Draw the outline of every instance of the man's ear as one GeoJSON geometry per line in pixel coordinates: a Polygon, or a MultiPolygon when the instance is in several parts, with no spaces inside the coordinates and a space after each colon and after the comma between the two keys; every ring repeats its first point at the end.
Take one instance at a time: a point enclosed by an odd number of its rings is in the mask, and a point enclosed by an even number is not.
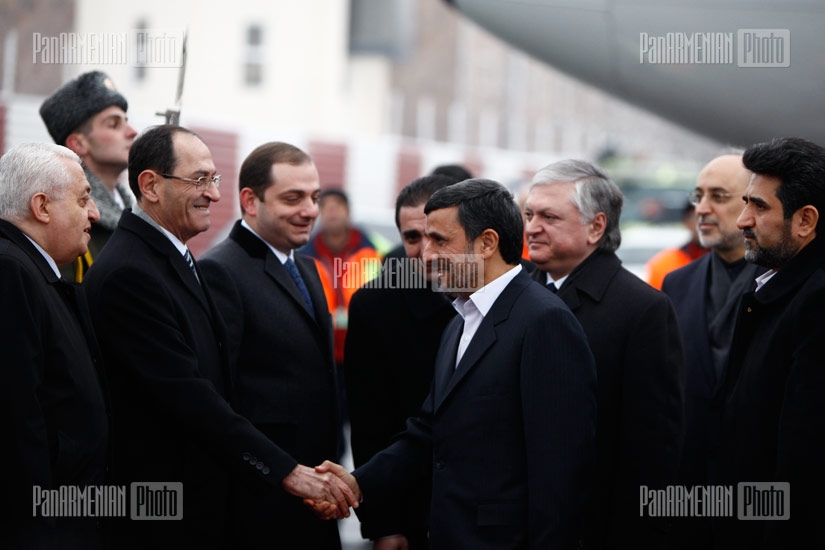
{"type": "Polygon", "coordinates": [[[795,212],[792,219],[792,230],[794,235],[799,238],[806,238],[815,232],[819,217],[818,210],[812,205],[805,205],[795,212]]]}
{"type": "Polygon", "coordinates": [[[81,132],[73,132],[65,139],[65,146],[82,158],[88,154],[89,147],[87,138],[81,132]]]}
{"type": "Polygon", "coordinates": [[[598,212],[590,223],[589,223],[587,243],[591,245],[596,244],[600,241],[605,232],[607,223],[606,214],[603,212],[598,212]]]}
{"type": "Polygon", "coordinates": [[[483,231],[477,238],[481,248],[480,252],[484,259],[488,259],[498,250],[499,244],[499,236],[495,230],[488,228],[483,231]]]}
{"type": "Polygon", "coordinates": [[[256,216],[259,199],[252,189],[248,187],[244,187],[240,192],[240,203],[245,213],[251,216],[256,216]]]}
{"type": "Polygon", "coordinates": [[[141,196],[146,198],[146,200],[153,203],[159,201],[159,192],[158,187],[161,183],[162,179],[157,173],[152,170],[145,170],[138,175],[138,186],[141,192],[141,196]]]}
{"type": "Polygon", "coordinates": [[[48,224],[50,221],[50,214],[51,202],[49,198],[46,194],[41,192],[41,193],[34,194],[30,200],[30,209],[35,220],[42,223],[48,224]]]}

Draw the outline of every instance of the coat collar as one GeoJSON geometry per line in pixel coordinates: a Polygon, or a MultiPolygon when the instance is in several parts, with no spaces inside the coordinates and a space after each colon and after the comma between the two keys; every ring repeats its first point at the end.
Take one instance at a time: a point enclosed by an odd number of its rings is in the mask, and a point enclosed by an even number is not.
{"type": "Polygon", "coordinates": [[[54,283],[61,280],[54,272],[52,268],[43,256],[32,244],[23,232],[15,225],[5,220],[0,219],[0,234],[18,246],[31,260],[49,283],[54,283]]]}
{"type": "MultiPolygon", "coordinates": [[[[122,211],[121,207],[116,203],[112,194],[102,181],[84,165],[85,175],[91,186],[91,196],[99,210],[100,218],[97,224],[110,231],[114,231],[119,221],[122,211]]],[[[118,182],[116,187],[123,201],[126,208],[131,208],[134,204],[131,191],[123,184],[118,182]]]]}
{"type": "Polygon", "coordinates": [[[825,266],[825,237],[817,237],[806,246],[771,278],[760,291],[754,294],[756,300],[764,305],[783,299],[788,294],[793,292],[807,280],[814,271],[825,266]]]}
{"type": "MultiPolygon", "coordinates": [[[[575,310],[580,305],[579,292],[586,294],[595,302],[600,302],[603,298],[611,281],[622,266],[621,262],[614,252],[601,251],[597,249],[593,252],[573,270],[564,282],[558,293],[571,310],[575,310]]],[[[531,275],[532,279],[545,286],[547,273],[537,268],[531,275]]]]}

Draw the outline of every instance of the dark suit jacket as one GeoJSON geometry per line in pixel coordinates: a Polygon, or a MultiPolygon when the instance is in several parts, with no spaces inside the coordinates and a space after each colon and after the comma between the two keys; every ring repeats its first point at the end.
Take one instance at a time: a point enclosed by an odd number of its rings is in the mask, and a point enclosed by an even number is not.
{"type": "MultiPolygon", "coordinates": [[[[711,399],[721,385],[721,377],[717,375],[713,363],[707,317],[707,305],[712,257],[711,253],[670,273],[665,278],[662,291],[670,297],[676,312],[684,345],[686,372],[685,395],[685,440],[680,468],[680,483],[686,485],[707,484],[707,463],[711,430],[718,425],[719,420],[711,415],[711,399]]],[[[749,279],[759,273],[761,269],[751,265],[745,268],[754,274],[742,273],[749,279]]]]}
{"type": "MultiPolygon", "coordinates": [[[[355,467],[361,466],[375,454],[389,445],[393,436],[403,430],[406,419],[418,413],[431,386],[436,355],[444,328],[457,313],[445,294],[431,291],[431,284],[414,270],[411,260],[404,256],[402,261],[386,261],[381,275],[357,291],[350,302],[348,330],[345,351],[346,386],[351,428],[351,443],[355,467]]],[[[361,532],[366,539],[401,533],[413,544],[423,545],[426,540],[430,487],[425,484],[401,501],[394,499],[375,513],[372,518],[362,521],[361,532]]]]}
{"type": "MultiPolygon", "coordinates": [[[[639,487],[660,488],[675,483],[683,435],[683,362],[681,338],[672,306],[668,298],[622,267],[616,254],[596,251],[573,270],[557,293],[570,308],[583,327],[595,358],[598,375],[598,407],[596,497],[590,512],[587,532],[588,548],[632,547],[637,548],[660,547],[664,542],[664,526],[660,522],[639,517],[639,487]]],[[[546,280],[546,274],[538,269],[533,276],[543,284],[546,280]]]]}
{"type": "Polygon", "coordinates": [[[437,357],[433,387],[418,416],[409,420],[405,432],[390,446],[354,472],[363,492],[365,513],[371,498],[384,499],[432,478],[430,545],[432,549],[574,548],[581,533],[582,508],[590,486],[595,432],[595,367],[581,327],[560,300],[533,283],[523,270],[503,291],[479,327],[455,370],[456,352],[464,321],[457,315],[446,328],[437,357]]]}
{"type": "MultiPolygon", "coordinates": [[[[239,220],[234,226],[228,238],[211,249],[198,263],[226,325],[230,364],[234,366],[234,409],[248,419],[285,453],[298,462],[312,466],[336,457],[337,437],[337,407],[335,367],[332,352],[332,323],[319,277],[312,259],[296,253],[295,262],[313,301],[315,322],[287,270],[263,241],[241,225],[239,220]]],[[[283,543],[289,540],[288,546],[321,548],[339,545],[336,522],[321,522],[300,499],[282,491],[260,496],[241,484],[235,496],[238,512],[235,523],[238,540],[251,546],[264,540],[283,543]]],[[[286,469],[276,474],[283,478],[290,472],[286,469]]]]}
{"type": "Polygon", "coordinates": [[[712,256],[713,252],[667,275],[661,288],[671,299],[676,311],[684,345],[686,370],[685,393],[685,438],[680,469],[680,482],[691,485],[707,483],[706,465],[710,430],[714,426],[710,413],[710,401],[720,382],[713,366],[706,309],[708,289],[708,279],[712,256]]]}
{"type": "Polygon", "coordinates": [[[741,521],[734,518],[718,522],[714,540],[716,548],[821,548],[825,546],[825,532],[822,528],[822,519],[825,515],[825,436],[825,360],[822,353],[825,329],[825,239],[820,235],[787,263],[757,293],[747,292],[741,300],[724,385],[713,405],[722,408],[721,432],[713,451],[716,483],[761,482],[790,482],[789,521],[741,521]]]}
{"type": "Polygon", "coordinates": [[[104,483],[109,435],[109,423],[102,363],[80,286],[60,280],[43,257],[18,228],[4,220],[0,220],[0,341],[3,347],[0,380],[0,421],[3,445],[0,461],[0,484],[3,488],[3,518],[0,522],[0,545],[4,548],[98,548],[103,540],[94,520],[32,518],[33,485],[49,490],[65,485],[99,485],[104,483]]]}
{"type": "Polygon", "coordinates": [[[227,400],[231,383],[224,325],[211,299],[206,285],[200,285],[181,254],[161,232],[127,210],[123,213],[117,229],[84,279],[92,316],[110,376],[114,416],[120,435],[115,440],[115,456],[119,467],[121,484],[137,481],[183,481],[183,521],[124,521],[118,528],[117,547],[221,547],[228,544],[226,529],[228,474],[231,469],[247,472],[249,482],[280,489],[280,481],[296,462],[274,445],[247,420],[233,411],[227,400]]]}

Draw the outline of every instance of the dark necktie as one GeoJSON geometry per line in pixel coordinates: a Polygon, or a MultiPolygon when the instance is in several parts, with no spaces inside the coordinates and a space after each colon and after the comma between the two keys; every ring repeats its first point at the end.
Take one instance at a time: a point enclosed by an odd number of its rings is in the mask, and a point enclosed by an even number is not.
{"type": "Polygon", "coordinates": [[[546,284],[546,288],[555,294],[556,294],[558,289],[557,288],[555,284],[556,283],[551,282],[546,284]]]}
{"type": "Polygon", "coordinates": [[[187,247],[184,257],[190,269],[198,282],[200,282],[194,263],[192,256],[188,248],[187,247]]]}
{"type": "Polygon", "coordinates": [[[314,311],[312,302],[307,288],[295,264],[291,258],[288,258],[284,265],[295,283],[309,309],[310,314],[314,317],[314,311]]]}

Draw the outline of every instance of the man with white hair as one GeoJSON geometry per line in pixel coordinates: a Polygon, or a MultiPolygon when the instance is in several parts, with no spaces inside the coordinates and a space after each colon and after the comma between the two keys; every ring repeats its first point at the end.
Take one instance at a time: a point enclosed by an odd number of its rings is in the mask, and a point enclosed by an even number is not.
{"type": "Polygon", "coordinates": [[[4,512],[0,527],[0,548],[101,548],[104,542],[96,518],[48,517],[50,512],[38,506],[38,492],[68,486],[103,485],[107,461],[109,433],[108,406],[99,352],[81,288],[60,278],[59,267],[70,263],[86,252],[92,223],[100,218],[77,155],[60,145],[29,143],[13,148],[0,159],[0,346],[3,352],[0,386],[0,414],[4,449],[0,456],[0,484],[3,488],[4,512]]]}
{"type": "Polygon", "coordinates": [[[623,197],[620,188],[599,168],[583,161],[568,160],[549,165],[536,173],[525,205],[527,243],[531,258],[538,268],[532,278],[555,293],[567,304],[583,327],[596,362],[598,408],[596,438],[596,494],[589,511],[585,534],[587,548],[661,548],[665,543],[664,525],[649,517],[640,517],[640,490],[661,489],[675,483],[683,432],[683,364],[681,340],[673,308],[668,298],[623,268],[615,252],[621,241],[619,226],[623,197]]]}

